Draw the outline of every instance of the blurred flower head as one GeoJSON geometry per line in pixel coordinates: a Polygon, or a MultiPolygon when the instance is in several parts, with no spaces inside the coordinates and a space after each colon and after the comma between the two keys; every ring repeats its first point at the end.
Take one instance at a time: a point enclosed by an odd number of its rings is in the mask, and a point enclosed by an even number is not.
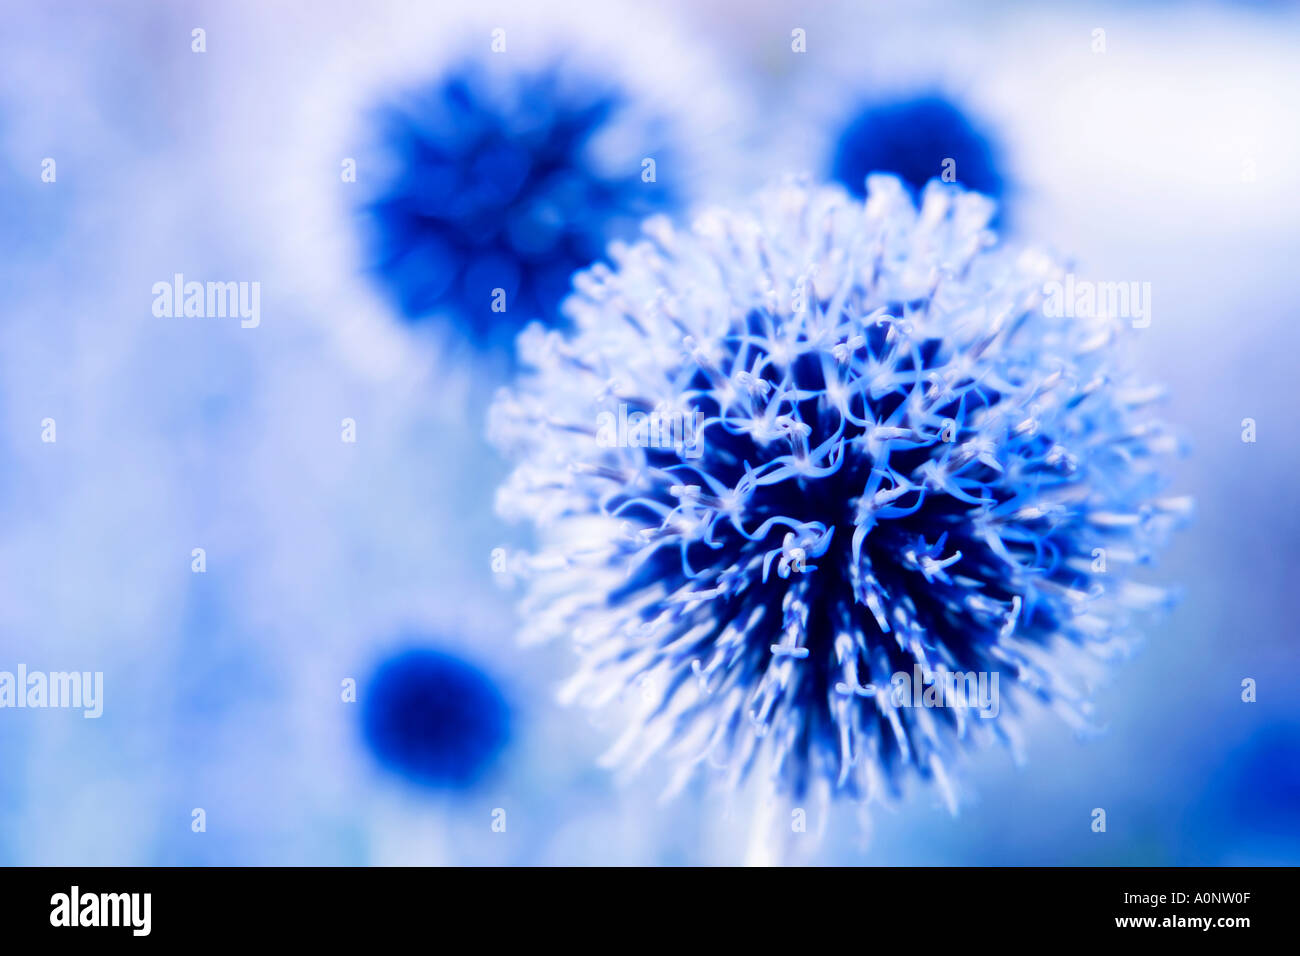
{"type": "Polygon", "coordinates": [[[504,697],[493,680],[471,663],[446,652],[425,648],[406,650],[383,661],[362,693],[363,734],[373,754],[390,769],[419,784],[439,788],[461,789],[473,785],[489,770],[509,739],[509,710],[504,697]]]}
{"type": "Polygon", "coordinates": [[[1037,703],[1083,725],[1095,663],[1127,645],[1133,611],[1161,602],[1164,594],[1129,577],[1187,504],[1160,498],[1160,458],[1174,442],[1143,410],[1159,393],[1133,382],[1118,354],[1124,326],[1113,317],[1063,318],[1044,308],[1044,289],[1063,269],[1046,254],[1000,248],[987,226],[995,207],[986,197],[933,183],[917,206],[896,177],[872,176],[865,204],[839,190],[790,184],[764,192],[746,211],[709,213],[687,232],[655,220],[642,243],[612,248],[613,269],[598,265],[580,276],[567,308],[576,328],[572,337],[532,327],[519,340],[523,361],[534,369],[494,407],[493,434],[518,464],[497,498],[503,514],[534,519],[544,549],[532,559],[523,626],[528,637],[572,636],[583,661],[568,694],[600,705],[621,698],[642,704],[610,758],[635,765],[661,749],[677,758],[682,783],[703,763],[722,769],[733,785],[759,766],[777,790],[798,799],[837,792],[866,800],[896,792],[910,776],[935,781],[951,800],[946,767],[961,745],[997,739],[1015,744],[1017,722],[1037,703]]]}
{"type": "Polygon", "coordinates": [[[984,131],[962,110],[939,94],[926,94],[908,98],[873,101],[861,106],[842,129],[829,163],[831,177],[857,196],[864,195],[867,174],[884,171],[898,176],[916,192],[932,179],[954,182],[993,198],[1001,197],[1004,185],[999,151],[984,131]]]}
{"type": "Polygon", "coordinates": [[[557,321],[557,304],[568,291],[571,273],[595,260],[611,238],[631,236],[641,217],[675,207],[681,198],[680,169],[669,120],[652,114],[630,90],[572,63],[556,63],[530,71],[496,70],[467,60],[431,84],[382,106],[378,126],[385,156],[383,181],[366,208],[374,269],[406,318],[419,319],[443,312],[479,343],[510,337],[527,320],[557,321]]]}

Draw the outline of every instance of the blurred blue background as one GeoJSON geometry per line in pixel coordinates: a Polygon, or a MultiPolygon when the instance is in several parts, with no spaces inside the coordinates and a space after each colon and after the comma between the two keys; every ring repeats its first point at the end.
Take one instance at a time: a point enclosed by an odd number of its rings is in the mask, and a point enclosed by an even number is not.
{"type": "MultiPolygon", "coordinates": [[[[407,322],[367,256],[364,204],[385,157],[367,117],[391,98],[436,82],[469,55],[497,70],[563,63],[609,73],[675,145],[657,176],[682,204],[729,200],[791,170],[830,178],[864,108],[939,96],[961,113],[980,162],[996,162],[1007,230],[1071,257],[1081,274],[1152,283],[1152,325],[1135,336],[1149,378],[1170,386],[1163,413],[1189,440],[1171,489],[1197,498],[1198,516],[1160,560],[1156,579],[1179,583],[1184,598],[1096,696],[1101,733],[1082,740],[1061,723],[1035,725],[1022,768],[1001,751],[973,754],[961,769],[963,808],[952,817],[928,791],[873,814],[869,842],[845,807],[808,860],[881,864],[1300,864],[1300,672],[1292,584],[1300,570],[1300,431],[1292,416],[1300,207],[1291,174],[1300,158],[1300,13],[1293,4],[824,4],[679,1],[650,12],[637,3],[475,4],[473,13],[401,3],[55,3],[9,0],[0,37],[0,278],[8,301],[0,336],[0,669],[103,671],[104,717],[90,721],[74,710],[0,710],[0,864],[734,863],[747,856],[747,794],[720,803],[694,791],[661,803],[662,767],[622,782],[596,763],[616,728],[553,703],[570,661],[566,647],[518,648],[510,592],[492,569],[492,550],[524,543],[493,515],[493,490],[506,468],[482,437],[486,403],[511,370],[507,349],[445,321],[407,322]],[[262,323],[153,315],[153,283],[186,279],[260,282],[262,323]],[[444,745],[402,734],[421,721],[464,726],[444,745]],[[431,713],[416,691],[428,681],[459,689],[431,713]],[[1091,832],[1094,807],[1107,810],[1107,833],[1091,832]],[[1257,703],[1241,701],[1242,679],[1257,681],[1257,703]],[[1242,419],[1257,421],[1258,441],[1242,442],[1242,419]],[[57,442],[42,442],[43,420],[56,420],[57,442]],[[204,548],[207,571],[192,571],[192,549],[204,548]],[[491,53],[494,29],[505,30],[506,52],[491,53]]],[[[583,147],[584,169],[642,149],[645,126],[625,124],[583,147]]]]}

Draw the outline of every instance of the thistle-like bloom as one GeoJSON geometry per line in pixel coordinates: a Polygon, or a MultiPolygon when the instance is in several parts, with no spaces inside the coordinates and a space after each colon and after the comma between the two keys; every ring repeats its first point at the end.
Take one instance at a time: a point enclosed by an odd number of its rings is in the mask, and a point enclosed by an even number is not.
{"type": "Polygon", "coordinates": [[[611,248],[611,261],[582,273],[566,306],[575,326],[571,336],[534,327],[519,339],[528,374],[495,404],[492,428],[518,465],[497,498],[502,513],[536,520],[542,551],[520,563],[530,577],[523,618],[530,637],[572,636],[583,661],[569,693],[596,702],[649,700],[611,755],[634,763],[663,748],[681,760],[680,783],[701,762],[724,768],[735,782],[756,767],[794,799],[834,790],[863,800],[893,794],[910,775],[936,781],[951,799],[945,767],[960,744],[995,738],[1016,744],[1016,724],[1034,701],[1084,724],[1091,662],[1126,646],[1133,611],[1161,601],[1163,593],[1128,576],[1187,503],[1159,498],[1161,457],[1175,442],[1142,412],[1158,393],[1131,381],[1117,355],[1125,323],[1115,318],[1052,318],[1043,287],[1064,272],[1047,254],[1001,248],[987,227],[994,203],[981,195],[932,183],[916,206],[899,179],[873,175],[865,203],[834,187],[782,186],[760,195],[750,211],[706,213],[689,232],[652,220],[644,242],[611,248]],[[900,693],[899,674],[928,686],[956,674],[986,675],[994,700],[900,693]]]}
{"type": "Polygon", "coordinates": [[[565,65],[515,72],[468,64],[454,69],[429,87],[388,105],[381,114],[385,180],[367,207],[369,240],[376,271],[408,320],[443,314],[478,342],[489,342],[504,328],[507,342],[528,320],[557,321],[556,307],[568,290],[572,273],[596,260],[611,239],[631,237],[642,217],[673,208],[678,196],[670,184],[681,177],[666,141],[666,123],[650,115],[628,92],[565,65]],[[654,161],[653,175],[647,174],[646,158],[654,161]]]}

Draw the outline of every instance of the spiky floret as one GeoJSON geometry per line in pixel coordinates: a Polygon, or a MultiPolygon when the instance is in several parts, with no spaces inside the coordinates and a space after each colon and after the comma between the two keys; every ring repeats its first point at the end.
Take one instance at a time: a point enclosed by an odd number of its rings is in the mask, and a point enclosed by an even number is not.
{"type": "Polygon", "coordinates": [[[450,70],[430,86],[388,103],[379,112],[384,169],[383,183],[367,204],[367,229],[376,271],[405,315],[412,320],[443,314],[479,342],[490,342],[505,328],[507,342],[525,322],[536,318],[553,324],[573,272],[597,259],[610,239],[630,237],[643,217],[672,208],[677,196],[669,184],[643,180],[642,156],[653,156],[670,168],[665,121],[652,115],[630,92],[595,78],[573,63],[558,62],[529,71],[492,70],[469,63],[450,70]],[[504,308],[493,308],[494,289],[504,291],[504,308]]]}
{"type": "Polygon", "coordinates": [[[788,796],[833,789],[864,799],[895,792],[910,775],[936,780],[948,793],[945,766],[959,742],[995,737],[1016,745],[1015,720],[1032,701],[1084,722],[1091,662],[1126,645],[1132,612],[1163,595],[1128,578],[1186,503],[1159,499],[1159,458],[1174,441],[1141,413],[1157,392],[1133,383],[1115,357],[1124,324],[1115,318],[1053,319],[1043,310],[1044,284],[1064,274],[1048,255],[1002,249],[987,228],[994,204],[980,195],[934,184],[915,206],[897,178],[874,175],[864,204],[838,189],[789,184],[767,191],[746,212],[708,212],[687,232],[653,220],[642,243],[611,248],[612,268],[599,264],[581,275],[567,307],[576,328],[570,337],[532,327],[519,340],[528,374],[494,405],[491,430],[518,465],[497,496],[501,512],[537,521],[542,551],[521,563],[529,578],[523,618],[527,636],[572,635],[583,662],[569,692],[601,704],[634,686],[649,703],[611,754],[636,764],[660,748],[681,758],[681,783],[702,760],[726,768],[735,781],[759,764],[788,796]],[[982,720],[977,704],[917,708],[893,695],[892,674],[974,672],[999,675],[1000,713],[982,720]],[[659,423],[700,416],[699,444],[656,442],[648,427],[622,442],[601,433],[621,406],[659,423]]]}

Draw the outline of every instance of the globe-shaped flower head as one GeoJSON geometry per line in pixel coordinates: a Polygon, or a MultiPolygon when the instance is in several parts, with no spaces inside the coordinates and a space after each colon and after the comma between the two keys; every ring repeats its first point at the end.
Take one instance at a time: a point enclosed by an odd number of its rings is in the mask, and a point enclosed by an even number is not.
{"type": "Polygon", "coordinates": [[[568,291],[572,272],[593,262],[612,238],[632,236],[641,217],[674,207],[673,162],[666,123],[622,89],[565,63],[519,71],[470,63],[450,71],[433,84],[388,104],[380,111],[381,185],[367,204],[367,232],[375,270],[405,317],[415,320],[442,315],[478,342],[490,344],[504,332],[507,342],[527,320],[556,321],[556,305],[568,291]]]}
{"type": "Polygon", "coordinates": [[[689,232],[655,220],[642,243],[611,249],[612,268],[599,265],[583,274],[567,307],[576,327],[571,337],[533,327],[521,337],[523,359],[535,368],[495,405],[493,431],[518,464],[498,496],[501,510],[536,520],[543,551],[531,557],[524,619],[530,636],[572,635],[583,661],[569,693],[598,702],[649,700],[612,753],[633,762],[664,748],[680,759],[684,778],[699,764],[725,768],[734,780],[759,767],[790,797],[835,790],[863,799],[891,793],[911,775],[935,780],[948,792],[946,767],[959,741],[1015,740],[1016,722],[1034,702],[1084,721],[1090,662],[1126,644],[1132,613],[1163,594],[1128,577],[1185,504],[1159,498],[1161,456],[1174,442],[1141,411],[1156,393],[1132,383],[1116,357],[1125,324],[1115,317],[1061,318],[1044,305],[1044,287],[1064,274],[1047,255],[999,248],[987,227],[994,203],[982,196],[933,183],[916,206],[899,179],[875,175],[864,203],[838,189],[786,185],[762,194],[748,211],[705,214],[689,232]]]}

